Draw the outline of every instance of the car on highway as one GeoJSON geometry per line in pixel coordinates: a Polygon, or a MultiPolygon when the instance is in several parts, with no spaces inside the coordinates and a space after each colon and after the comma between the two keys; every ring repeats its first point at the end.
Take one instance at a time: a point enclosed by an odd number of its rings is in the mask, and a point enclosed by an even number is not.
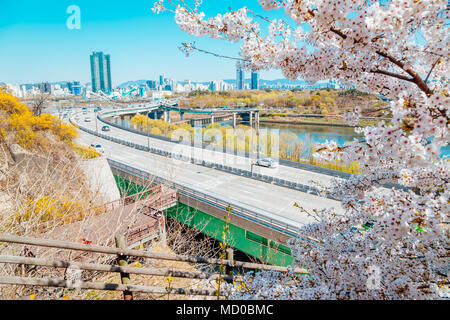
{"type": "Polygon", "coordinates": [[[257,159],[255,163],[256,165],[266,167],[274,168],[278,166],[278,162],[275,160],[271,158],[260,158],[262,159],[257,159]]]}
{"type": "Polygon", "coordinates": [[[101,130],[104,131],[110,131],[110,127],[108,126],[102,126],[101,130]]]}
{"type": "Polygon", "coordinates": [[[91,119],[89,118],[85,118],[84,121],[87,122],[91,122],[91,119]]]}
{"type": "Polygon", "coordinates": [[[101,153],[105,153],[105,151],[103,147],[99,144],[91,144],[90,147],[101,153]]]}

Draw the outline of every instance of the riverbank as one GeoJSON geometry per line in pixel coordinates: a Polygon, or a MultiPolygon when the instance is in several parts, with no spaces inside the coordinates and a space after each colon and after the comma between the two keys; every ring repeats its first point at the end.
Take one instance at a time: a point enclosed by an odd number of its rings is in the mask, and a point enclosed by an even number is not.
{"type": "MultiPolygon", "coordinates": [[[[272,117],[262,116],[260,120],[261,123],[274,124],[299,125],[306,125],[329,126],[343,127],[352,128],[356,127],[346,124],[342,119],[332,118],[320,118],[318,117],[313,119],[305,117],[297,116],[276,116],[272,117]]],[[[372,119],[361,119],[357,126],[372,126],[376,125],[379,121],[384,120],[389,120],[384,118],[376,118],[372,119]]]]}
{"type": "Polygon", "coordinates": [[[348,124],[332,123],[319,122],[299,121],[290,121],[270,120],[262,119],[261,118],[260,123],[273,124],[280,124],[299,125],[312,125],[323,126],[327,126],[346,127],[352,128],[355,126],[346,125],[348,124]]]}

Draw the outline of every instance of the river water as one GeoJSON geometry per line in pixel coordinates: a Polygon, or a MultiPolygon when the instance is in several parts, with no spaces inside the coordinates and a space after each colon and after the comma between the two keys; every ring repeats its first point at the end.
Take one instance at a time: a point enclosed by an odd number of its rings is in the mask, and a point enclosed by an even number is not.
{"type": "MultiPolygon", "coordinates": [[[[311,145],[317,143],[323,143],[327,140],[332,140],[336,141],[338,145],[344,145],[345,142],[350,141],[356,138],[360,139],[362,136],[354,132],[354,128],[348,127],[314,125],[284,124],[276,124],[260,123],[260,129],[279,129],[280,135],[284,133],[294,133],[297,137],[296,141],[300,141],[304,145],[303,150],[303,157],[308,159],[311,145]]],[[[441,156],[450,156],[450,144],[441,149],[441,156]]]]}

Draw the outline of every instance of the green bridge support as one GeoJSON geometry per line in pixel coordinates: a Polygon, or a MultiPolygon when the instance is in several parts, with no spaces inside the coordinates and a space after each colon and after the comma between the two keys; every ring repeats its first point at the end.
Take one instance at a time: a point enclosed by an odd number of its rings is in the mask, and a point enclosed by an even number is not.
{"type": "MultiPolygon", "coordinates": [[[[283,245],[235,225],[229,223],[229,234],[226,236],[228,240],[227,245],[261,261],[272,265],[289,266],[294,262],[289,248],[283,245]]],[[[182,203],[178,203],[178,205],[166,210],[167,217],[177,220],[185,225],[219,241],[223,240],[222,235],[225,225],[225,221],[182,203]]],[[[138,184],[128,180],[115,174],[114,176],[122,196],[129,195],[143,191],[145,188],[138,184]]]]}

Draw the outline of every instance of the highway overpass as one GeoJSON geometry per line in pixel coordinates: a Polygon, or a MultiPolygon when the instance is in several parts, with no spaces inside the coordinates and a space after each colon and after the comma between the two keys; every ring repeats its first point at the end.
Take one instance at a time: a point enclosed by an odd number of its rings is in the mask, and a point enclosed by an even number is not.
{"type": "Polygon", "coordinates": [[[223,204],[217,212],[213,212],[212,205],[192,198],[186,199],[187,205],[202,210],[218,219],[223,217],[223,207],[228,204],[237,209],[233,223],[243,226],[244,222],[239,215],[241,211],[257,217],[262,221],[250,221],[245,227],[258,236],[280,243],[284,243],[288,238],[299,234],[299,229],[305,224],[315,222],[314,218],[302,212],[294,206],[295,201],[308,211],[332,208],[339,212],[343,212],[339,202],[316,193],[314,183],[330,185],[333,177],[323,174],[285,166],[274,168],[253,167],[253,177],[241,175],[236,173],[248,172],[251,168],[252,159],[190,146],[144,136],[114,127],[108,132],[101,132],[102,123],[96,118],[94,112],[90,111],[87,115],[79,115],[79,120],[71,119],[75,123],[91,133],[81,131],[78,143],[87,144],[100,144],[104,147],[106,157],[116,164],[115,170],[127,171],[116,167],[118,163],[137,172],[144,172],[150,180],[157,178],[174,183],[178,186],[214,199],[223,204]],[[202,159],[203,163],[194,163],[166,156],[171,152],[194,155],[196,159],[202,159]],[[215,162],[235,171],[218,170],[208,164],[215,162]],[[299,191],[291,186],[310,186],[308,192],[299,191]],[[161,154],[145,151],[149,147],[165,151],[161,154]],[[274,179],[294,182],[284,185],[277,184],[274,179]],[[99,134],[105,134],[103,138],[93,135],[97,130],[99,134]],[[125,145],[119,141],[129,141],[134,145],[125,145]],[[259,179],[259,177],[271,177],[272,179],[259,179]],[[85,118],[90,118],[91,122],[84,122],[85,118]],[[274,226],[270,226],[267,221],[271,222],[274,226]],[[276,225],[285,227],[278,229],[276,225]]]}

